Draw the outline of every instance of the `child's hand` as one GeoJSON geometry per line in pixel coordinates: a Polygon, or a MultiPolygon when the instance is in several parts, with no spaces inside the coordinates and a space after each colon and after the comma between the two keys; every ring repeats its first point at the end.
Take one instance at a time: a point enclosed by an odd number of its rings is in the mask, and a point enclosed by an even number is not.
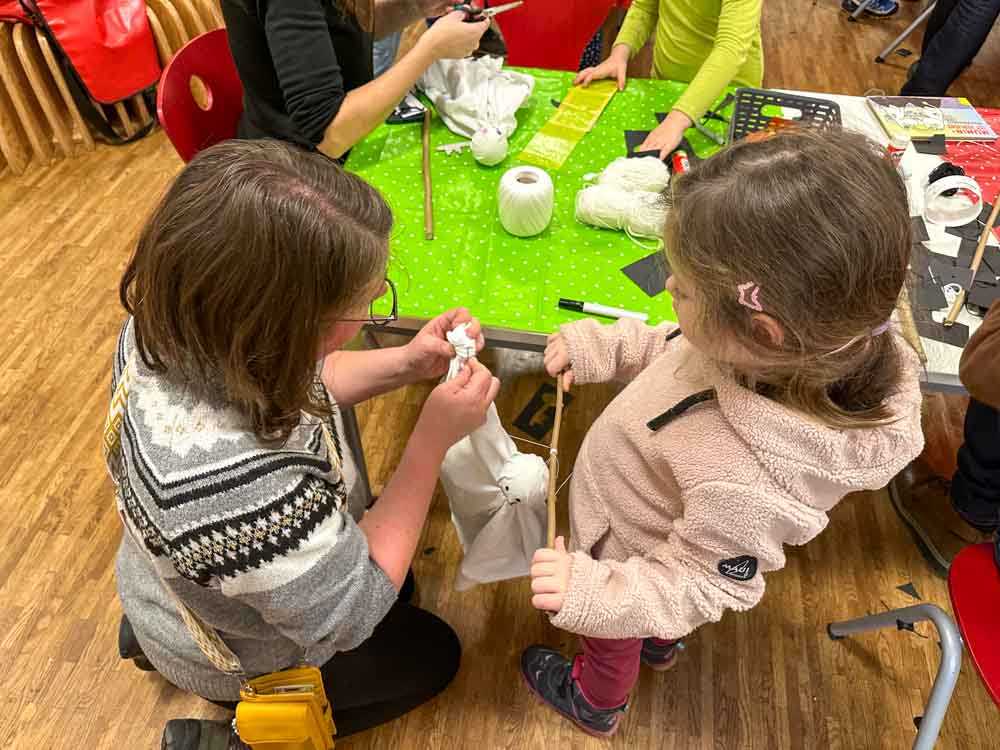
{"type": "Polygon", "coordinates": [[[572,364],[569,359],[568,347],[561,333],[556,333],[549,336],[544,354],[544,366],[550,376],[556,377],[559,373],[563,373],[563,389],[568,391],[573,381],[572,364]]]}
{"type": "Polygon", "coordinates": [[[541,548],[535,552],[531,569],[532,585],[532,605],[538,609],[550,612],[559,612],[563,605],[570,578],[571,566],[571,558],[565,547],[564,539],[560,536],[555,539],[555,549],[541,548]]]}

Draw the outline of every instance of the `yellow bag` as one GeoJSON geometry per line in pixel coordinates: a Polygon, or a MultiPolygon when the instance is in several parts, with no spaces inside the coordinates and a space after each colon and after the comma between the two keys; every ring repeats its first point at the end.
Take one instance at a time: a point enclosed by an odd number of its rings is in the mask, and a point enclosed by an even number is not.
{"type": "Polygon", "coordinates": [[[330,750],[334,747],[333,735],[336,731],[319,668],[311,666],[303,666],[254,678],[244,685],[236,711],[235,728],[242,741],[257,750],[330,750]]]}
{"type": "MultiPolygon", "coordinates": [[[[241,741],[255,750],[333,750],[336,730],[331,707],[326,695],[320,670],[316,666],[304,665],[247,680],[239,659],[213,628],[204,622],[176,596],[165,581],[164,586],[174,600],[180,615],[196,644],[213,666],[239,680],[241,699],[236,708],[235,727],[241,741]]],[[[104,430],[104,455],[116,486],[127,480],[120,454],[121,425],[134,371],[131,359],[123,369],[112,399],[104,430]]],[[[337,452],[327,426],[322,424],[323,435],[333,464],[341,471],[337,452]]],[[[126,532],[133,533],[124,511],[119,493],[117,498],[121,517],[126,532]]],[[[147,549],[140,539],[135,540],[140,549],[147,549]]],[[[154,559],[153,568],[158,570],[154,559]]]]}

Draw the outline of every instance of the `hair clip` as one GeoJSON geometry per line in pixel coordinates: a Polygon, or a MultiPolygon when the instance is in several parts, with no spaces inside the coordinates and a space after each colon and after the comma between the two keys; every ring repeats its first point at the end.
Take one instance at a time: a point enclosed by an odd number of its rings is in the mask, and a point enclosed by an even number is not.
{"type": "Polygon", "coordinates": [[[890,328],[891,324],[891,319],[888,319],[883,323],[876,327],[871,330],[870,335],[871,337],[875,337],[880,335],[886,332],[890,328]]]}
{"type": "Polygon", "coordinates": [[[759,300],[760,288],[756,282],[751,281],[738,285],[739,297],[738,301],[742,305],[758,312],[764,312],[763,308],[759,300]]]}

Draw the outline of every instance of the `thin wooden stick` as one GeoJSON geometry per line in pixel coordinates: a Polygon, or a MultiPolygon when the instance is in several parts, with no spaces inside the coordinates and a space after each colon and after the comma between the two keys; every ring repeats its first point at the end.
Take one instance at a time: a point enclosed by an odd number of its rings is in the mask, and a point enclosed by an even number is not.
{"type": "MultiPolygon", "coordinates": [[[[976,251],[970,265],[973,281],[978,271],[984,254],[985,248],[1000,211],[1000,195],[994,201],[994,205],[979,240],[976,251]]],[[[946,328],[954,324],[965,302],[966,291],[964,287],[957,295],[947,316],[943,323],[946,328]]]]}
{"type": "Polygon", "coordinates": [[[425,238],[429,240],[434,240],[433,204],[430,159],[430,133],[431,115],[429,107],[424,113],[422,138],[423,146],[423,166],[424,200],[425,238]]]}
{"type": "Polygon", "coordinates": [[[557,387],[555,418],[552,433],[552,439],[550,445],[548,495],[547,508],[548,512],[547,529],[547,546],[553,549],[556,532],[556,504],[557,500],[556,493],[558,465],[558,445],[563,407],[563,395],[564,391],[563,374],[561,373],[556,377],[557,387]]]}

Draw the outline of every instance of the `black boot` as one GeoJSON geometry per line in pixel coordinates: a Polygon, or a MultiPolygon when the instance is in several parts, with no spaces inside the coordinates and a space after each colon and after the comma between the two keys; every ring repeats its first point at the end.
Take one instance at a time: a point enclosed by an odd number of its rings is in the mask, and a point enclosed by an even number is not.
{"type": "Polygon", "coordinates": [[[228,721],[214,721],[190,719],[174,719],[167,722],[161,740],[161,750],[251,750],[248,746],[240,741],[232,728],[232,723],[228,721]]]}
{"type": "Polygon", "coordinates": [[[122,659],[132,660],[135,666],[142,671],[155,671],[155,667],[148,660],[142,650],[128,619],[123,615],[120,620],[118,639],[118,644],[119,654],[122,659]]]}
{"type": "Polygon", "coordinates": [[[530,690],[542,701],[573,722],[585,732],[596,737],[610,737],[617,731],[622,713],[626,710],[627,703],[615,708],[605,709],[592,706],[582,693],[573,673],[573,664],[557,651],[537,645],[524,650],[521,659],[522,675],[530,690]]]}

